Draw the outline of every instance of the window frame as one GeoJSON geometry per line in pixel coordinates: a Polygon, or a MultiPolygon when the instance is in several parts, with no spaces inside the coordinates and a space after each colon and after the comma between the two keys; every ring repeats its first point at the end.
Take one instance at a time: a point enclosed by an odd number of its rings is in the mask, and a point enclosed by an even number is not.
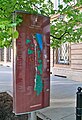
{"type": "Polygon", "coordinates": [[[56,64],[58,64],[69,65],[70,63],[70,44],[66,42],[66,43],[63,44],[63,45],[62,44],[60,48],[58,48],[56,54],[57,54],[56,61],[57,61],[56,64]],[[68,45],[66,50],[66,48],[64,49],[63,47],[63,50],[61,50],[63,46],[64,45],[65,48],[65,45],[68,45]],[[64,54],[63,52],[64,50],[64,54]],[[60,54],[60,52],[61,52],[61,53],[60,54]]]}

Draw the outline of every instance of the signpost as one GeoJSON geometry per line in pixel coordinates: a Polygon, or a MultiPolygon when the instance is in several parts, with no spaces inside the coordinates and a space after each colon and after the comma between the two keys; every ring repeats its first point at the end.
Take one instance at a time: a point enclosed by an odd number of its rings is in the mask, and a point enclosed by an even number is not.
{"type": "Polygon", "coordinates": [[[49,106],[50,102],[50,21],[49,17],[44,16],[40,15],[30,14],[26,12],[16,11],[14,15],[14,17],[19,16],[21,16],[23,21],[22,22],[17,28],[16,28],[19,33],[19,38],[13,41],[14,45],[13,56],[14,56],[13,69],[14,70],[13,75],[13,81],[14,85],[13,90],[13,111],[18,115],[23,114],[44,108],[49,106]]]}

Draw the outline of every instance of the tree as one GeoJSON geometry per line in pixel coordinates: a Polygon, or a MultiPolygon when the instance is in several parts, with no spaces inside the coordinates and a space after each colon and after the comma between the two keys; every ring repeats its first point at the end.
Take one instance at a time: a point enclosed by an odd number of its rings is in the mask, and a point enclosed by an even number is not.
{"type": "MultiPolygon", "coordinates": [[[[37,14],[42,14],[48,16],[49,16],[54,13],[53,6],[52,2],[50,0],[44,1],[46,0],[0,0],[0,47],[4,47],[5,46],[7,47],[11,45],[12,40],[12,36],[13,30],[12,28],[22,22],[22,18],[19,16],[17,16],[16,21],[16,23],[13,23],[12,13],[16,10],[20,10],[27,11],[27,12],[36,14],[39,13],[37,14]]],[[[16,30],[14,33],[14,37],[16,38],[18,37],[18,33],[16,30]]]]}
{"type": "Polygon", "coordinates": [[[66,42],[76,42],[74,43],[82,41],[82,12],[80,10],[82,6],[81,7],[82,3],[82,0],[77,0],[77,2],[75,5],[72,1],[74,0],[64,0],[65,4],[65,7],[62,6],[64,5],[59,5],[59,10],[54,12],[56,13],[54,14],[58,14],[58,15],[55,20],[52,21],[51,30],[51,34],[52,40],[51,45],[53,48],[58,47],[62,46],[60,45],[66,42]]]}
{"type": "MultiPolygon", "coordinates": [[[[16,23],[13,23],[12,14],[13,11],[18,10],[22,10],[27,11],[27,12],[36,14],[38,13],[43,15],[50,16],[54,14],[58,14],[58,17],[54,20],[51,23],[51,34],[50,32],[51,40],[51,46],[54,47],[58,47],[63,43],[68,41],[69,42],[78,42],[82,40],[82,14],[79,10],[82,4],[82,0],[76,0],[78,1],[76,5],[72,4],[71,1],[73,0],[62,0],[65,2],[65,6],[63,8],[63,5],[59,5],[59,10],[57,11],[54,10],[53,3],[52,4],[51,0],[0,0],[0,47],[8,46],[11,45],[12,39],[12,28],[17,25],[21,23],[22,21],[21,17],[19,16],[17,16],[16,21],[16,23]]],[[[14,33],[14,37],[16,38],[18,37],[18,33],[16,30],[14,33]]]]}

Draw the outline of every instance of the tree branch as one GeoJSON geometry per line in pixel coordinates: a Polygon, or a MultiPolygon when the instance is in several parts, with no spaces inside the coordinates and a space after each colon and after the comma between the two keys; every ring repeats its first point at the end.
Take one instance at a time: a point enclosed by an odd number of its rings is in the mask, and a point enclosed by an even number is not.
{"type": "Polygon", "coordinates": [[[65,30],[65,32],[60,36],[60,40],[67,32],[67,30],[65,30]]]}
{"type": "Polygon", "coordinates": [[[55,36],[54,36],[51,34],[49,35],[55,39],[61,40],[63,36],[64,36],[67,32],[70,36],[72,35],[68,32],[67,31],[67,29],[59,38],[55,36]]]}
{"type": "Polygon", "coordinates": [[[61,39],[56,37],[51,34],[49,35],[54,38],[55,39],[56,39],[60,40],[61,39]]]}
{"type": "Polygon", "coordinates": [[[67,33],[67,30],[65,30],[65,31],[59,38],[52,35],[49,35],[52,37],[56,39],[61,40],[63,36],[67,33]]]}
{"type": "MultiPolygon", "coordinates": [[[[33,6],[39,10],[41,9],[41,7],[37,7],[34,3],[33,6]]],[[[43,11],[48,17],[50,15],[48,14],[44,11],[43,11]]]]}

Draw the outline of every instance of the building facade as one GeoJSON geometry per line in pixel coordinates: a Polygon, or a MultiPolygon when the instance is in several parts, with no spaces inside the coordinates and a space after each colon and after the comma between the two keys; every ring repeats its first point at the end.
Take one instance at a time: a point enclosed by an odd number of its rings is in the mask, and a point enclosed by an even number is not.
{"type": "MultiPolygon", "coordinates": [[[[56,49],[53,50],[53,58],[52,56],[53,60],[53,70],[52,70],[54,75],[59,76],[66,77],[70,79],[75,80],[82,81],[82,42],[78,43],[74,43],[68,44],[70,43],[64,43],[60,48],[56,49]]],[[[76,3],[76,0],[72,1],[75,3],[76,3]]],[[[58,9],[55,3],[56,8],[55,6],[55,8],[58,9]]],[[[54,19],[54,16],[51,18],[54,19]]],[[[80,10],[82,11],[82,7],[80,10]]]]}
{"type": "Polygon", "coordinates": [[[69,79],[82,81],[82,43],[78,43],[76,44],[72,43],[72,45],[71,43],[67,49],[69,50],[67,50],[63,48],[64,50],[62,51],[61,47],[60,49],[62,52],[61,53],[57,50],[59,49],[53,50],[54,51],[53,54],[54,52],[53,57],[54,55],[53,64],[53,74],[57,76],[60,76],[69,78],[69,79]],[[62,53],[63,51],[63,55],[62,53]]]}
{"type": "Polygon", "coordinates": [[[3,47],[5,48],[0,48],[0,65],[7,66],[12,66],[13,56],[13,52],[12,48],[8,47],[10,48],[3,47]]]}

